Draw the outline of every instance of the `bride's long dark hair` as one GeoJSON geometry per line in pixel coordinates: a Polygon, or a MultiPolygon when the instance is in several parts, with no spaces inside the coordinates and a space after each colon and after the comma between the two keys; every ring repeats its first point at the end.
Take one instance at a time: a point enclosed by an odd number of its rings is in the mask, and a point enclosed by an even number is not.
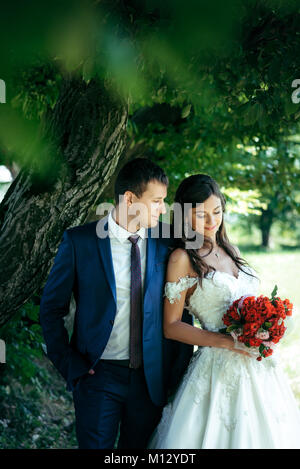
{"type": "MultiPolygon", "coordinates": [[[[247,272],[241,267],[246,266],[250,267],[248,262],[237,255],[227,236],[224,220],[224,215],[226,208],[226,200],[223,194],[222,194],[216,181],[208,175],[204,174],[196,174],[184,179],[179,186],[176,192],[174,202],[179,203],[184,214],[184,204],[188,202],[193,209],[197,203],[204,203],[212,194],[220,199],[223,213],[222,222],[216,234],[216,242],[231,258],[239,269],[252,277],[256,277],[249,272],[247,272]]],[[[189,257],[193,270],[198,274],[201,287],[203,277],[211,270],[215,271],[216,269],[205,262],[205,258],[210,254],[213,248],[213,244],[210,238],[204,236],[203,241],[203,248],[210,246],[209,252],[203,256],[200,256],[197,249],[186,248],[186,243],[192,239],[187,237],[184,225],[186,221],[183,216],[180,221],[176,223],[181,223],[181,227],[175,227],[176,217],[173,217],[172,226],[173,233],[182,233],[182,238],[176,238],[176,244],[172,251],[179,247],[185,250],[189,257]]]]}

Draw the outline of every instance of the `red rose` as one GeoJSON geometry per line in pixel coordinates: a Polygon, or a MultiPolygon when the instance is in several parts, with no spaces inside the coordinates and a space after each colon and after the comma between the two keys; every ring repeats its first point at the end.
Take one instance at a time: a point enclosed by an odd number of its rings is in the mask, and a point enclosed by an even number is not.
{"type": "Polygon", "coordinates": [[[249,340],[249,344],[250,346],[254,346],[259,347],[261,345],[262,341],[261,339],[254,338],[250,338],[249,340]]]}
{"type": "Polygon", "coordinates": [[[287,299],[286,298],[283,302],[284,308],[285,306],[285,311],[287,316],[291,316],[292,314],[293,304],[287,299]]]}
{"type": "Polygon", "coordinates": [[[268,349],[264,349],[262,352],[263,356],[266,357],[267,357],[273,354],[273,350],[270,348],[266,348],[268,349]]]}

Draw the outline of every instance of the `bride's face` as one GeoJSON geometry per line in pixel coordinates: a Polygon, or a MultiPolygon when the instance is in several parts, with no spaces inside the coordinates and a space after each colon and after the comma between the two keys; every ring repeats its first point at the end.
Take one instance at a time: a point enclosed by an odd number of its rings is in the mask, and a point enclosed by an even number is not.
{"type": "Polygon", "coordinates": [[[223,214],[222,208],[221,201],[216,195],[212,194],[205,202],[201,204],[197,207],[192,209],[192,226],[193,230],[205,235],[206,236],[214,239],[217,232],[222,222],[223,214]]]}

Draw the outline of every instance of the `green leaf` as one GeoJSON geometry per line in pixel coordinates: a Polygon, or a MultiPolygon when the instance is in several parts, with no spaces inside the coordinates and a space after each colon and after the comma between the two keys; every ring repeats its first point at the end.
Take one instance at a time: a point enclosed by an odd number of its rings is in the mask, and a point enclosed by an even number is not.
{"type": "Polygon", "coordinates": [[[269,322],[265,322],[263,325],[263,328],[267,329],[271,327],[272,325],[273,324],[269,322]]]}
{"type": "Polygon", "coordinates": [[[240,328],[240,325],[237,324],[233,324],[227,328],[227,332],[231,332],[232,331],[240,328]]]}
{"type": "Polygon", "coordinates": [[[247,110],[244,116],[244,125],[249,126],[255,124],[259,116],[260,110],[260,104],[256,102],[257,103],[251,104],[250,102],[247,106],[247,110]]]}
{"type": "Polygon", "coordinates": [[[277,285],[276,284],[271,294],[271,297],[272,299],[276,296],[278,289],[277,285]]]}
{"type": "Polygon", "coordinates": [[[182,111],[181,116],[183,118],[189,117],[187,116],[190,114],[191,108],[191,104],[190,104],[186,106],[185,106],[182,111]]]}

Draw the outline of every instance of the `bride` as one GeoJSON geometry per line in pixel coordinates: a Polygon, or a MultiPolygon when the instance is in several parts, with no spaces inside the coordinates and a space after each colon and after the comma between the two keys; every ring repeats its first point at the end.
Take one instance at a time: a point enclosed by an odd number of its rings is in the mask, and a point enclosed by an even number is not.
{"type": "Polygon", "coordinates": [[[187,248],[188,237],[181,238],[181,247],[176,248],[169,257],[165,287],[164,320],[164,333],[167,338],[199,346],[193,356],[182,380],[171,400],[164,408],[161,421],[151,437],[148,448],[163,449],[259,449],[300,448],[300,412],[276,353],[258,362],[243,345],[234,341],[231,337],[217,332],[223,327],[222,316],[233,301],[244,295],[258,295],[259,280],[254,271],[240,256],[238,248],[231,245],[227,237],[224,223],[225,199],[215,181],[207,175],[199,174],[185,179],[176,192],[175,201],[183,207],[186,202],[191,204],[191,228],[204,236],[204,243],[200,249],[187,248]],[[184,307],[201,323],[201,329],[180,321],[184,307]]]}

